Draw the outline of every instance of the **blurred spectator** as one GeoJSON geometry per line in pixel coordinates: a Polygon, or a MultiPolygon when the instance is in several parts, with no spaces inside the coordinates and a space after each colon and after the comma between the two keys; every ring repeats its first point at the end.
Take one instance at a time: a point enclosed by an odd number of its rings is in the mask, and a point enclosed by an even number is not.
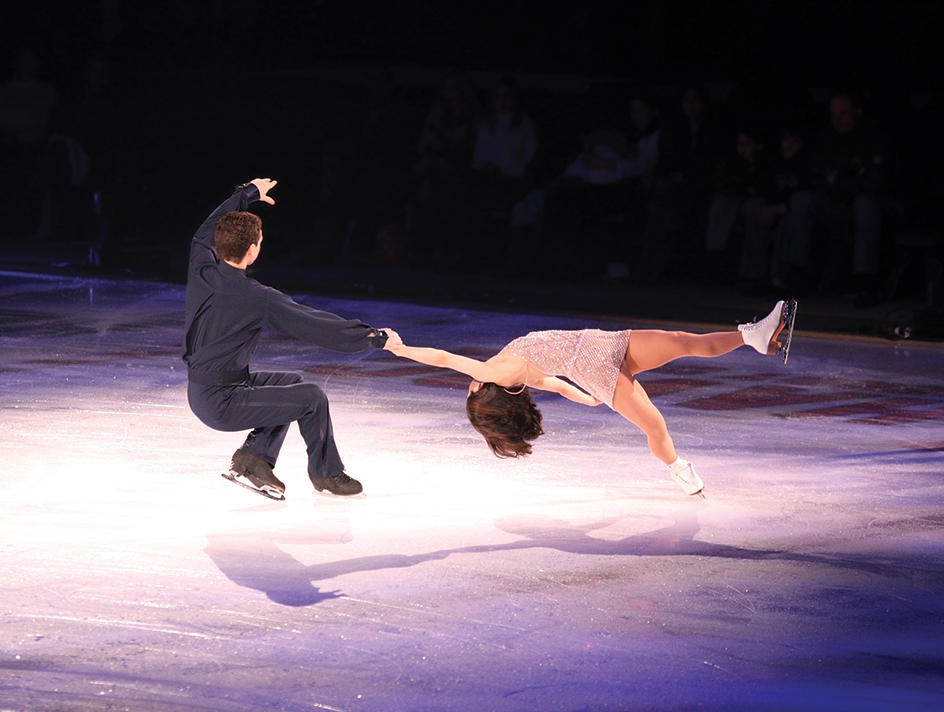
{"type": "Polygon", "coordinates": [[[414,170],[419,182],[417,193],[421,202],[429,198],[441,183],[448,180],[452,171],[466,171],[471,164],[475,135],[481,116],[474,86],[465,73],[453,72],[443,78],[436,99],[427,116],[418,144],[418,160],[414,170]]]}
{"type": "Polygon", "coordinates": [[[40,205],[28,197],[28,186],[35,176],[41,155],[46,147],[50,119],[58,98],[57,90],[41,78],[40,58],[31,47],[20,49],[15,59],[12,78],[0,84],[0,144],[2,152],[3,177],[0,186],[0,199],[6,203],[13,218],[13,230],[20,235],[34,231],[40,205]]]}
{"type": "Polygon", "coordinates": [[[657,100],[647,91],[636,92],[630,103],[630,117],[632,125],[636,132],[636,145],[635,156],[622,167],[623,177],[639,177],[647,188],[651,187],[659,160],[659,145],[661,134],[660,111],[657,100]]]}
{"type": "Polygon", "coordinates": [[[743,234],[746,220],[756,211],[765,206],[772,191],[771,179],[757,127],[741,127],[736,135],[734,148],[720,163],[712,178],[712,186],[715,192],[709,207],[706,246],[708,261],[705,266],[709,277],[714,281],[725,281],[734,270],[733,252],[730,248],[731,236],[736,228],[743,234]]]}
{"type": "Polygon", "coordinates": [[[670,177],[675,183],[689,186],[693,194],[705,195],[708,190],[708,180],[718,161],[717,131],[707,91],[699,87],[692,86],[685,89],[680,99],[681,115],[666,125],[661,135],[660,152],[661,157],[659,175],[670,177]]]}
{"type": "Polygon", "coordinates": [[[679,266],[690,267],[698,263],[702,256],[708,203],[711,195],[710,176],[718,161],[718,151],[716,129],[707,92],[700,87],[690,86],[683,91],[680,102],[681,114],[667,118],[659,134],[659,159],[654,175],[640,260],[644,281],[654,283],[669,278],[669,270],[679,266]]]}
{"type": "Polygon", "coordinates": [[[865,118],[859,100],[850,92],[836,92],[829,101],[830,125],[822,134],[813,152],[812,189],[798,191],[791,199],[784,229],[783,259],[790,272],[790,277],[795,278],[798,269],[818,268],[822,288],[828,285],[835,269],[835,254],[823,255],[824,250],[819,248],[819,264],[813,264],[815,248],[822,246],[823,233],[816,227],[838,228],[851,227],[853,242],[852,272],[856,288],[861,292],[859,304],[877,299],[877,277],[881,244],[882,213],[880,199],[885,169],[885,156],[882,138],[874,125],[865,118]]]}
{"type": "Polygon", "coordinates": [[[779,150],[774,152],[770,159],[771,193],[767,204],[748,213],[745,220],[744,238],[739,267],[739,286],[744,293],[757,294],[765,292],[772,282],[779,285],[782,281],[779,255],[782,248],[783,227],[790,200],[797,191],[810,189],[810,155],[804,139],[805,132],[799,125],[790,123],[780,132],[779,150]]]}
{"type": "Polygon", "coordinates": [[[537,149],[538,142],[537,131],[531,119],[523,109],[518,85],[513,79],[505,77],[493,89],[487,113],[477,130],[472,165],[474,170],[516,179],[521,178],[537,149]]]}
{"type": "Polygon", "coordinates": [[[641,189],[641,181],[638,176],[628,177],[622,173],[635,157],[632,145],[623,132],[600,129],[587,136],[580,154],[565,171],[563,177],[547,189],[544,199],[541,239],[546,248],[557,255],[568,254],[568,260],[554,259],[553,263],[560,276],[592,277],[602,273],[602,268],[620,237],[613,233],[619,231],[624,212],[633,201],[632,193],[641,189]]]}
{"type": "Polygon", "coordinates": [[[660,111],[654,98],[647,91],[636,91],[630,101],[630,120],[635,140],[629,140],[622,131],[593,130],[584,136],[582,150],[558,179],[545,188],[532,191],[515,206],[511,216],[510,239],[517,246],[511,251],[518,256],[527,244],[536,244],[538,231],[545,246],[568,251],[579,243],[582,253],[567,265],[572,270],[589,277],[606,262],[609,276],[625,276],[628,270],[627,261],[644,221],[646,198],[659,158],[660,111]]]}
{"type": "Polygon", "coordinates": [[[20,50],[15,59],[13,75],[10,79],[0,84],[0,132],[2,132],[4,144],[37,147],[42,145],[46,140],[50,117],[58,99],[58,91],[40,78],[40,59],[33,49],[28,47],[20,50]]]}
{"type": "Polygon", "coordinates": [[[400,232],[397,222],[401,215],[404,166],[409,166],[414,159],[413,136],[405,137],[416,128],[407,129],[401,113],[405,103],[390,67],[378,63],[367,68],[359,85],[357,111],[350,114],[337,110],[320,146],[321,167],[319,200],[315,207],[317,240],[303,248],[305,258],[319,261],[376,262],[389,265],[396,264],[401,257],[400,232]]]}
{"type": "Polygon", "coordinates": [[[86,180],[76,183],[79,176],[73,170],[63,171],[63,153],[57,150],[47,152],[47,189],[51,191],[53,212],[49,229],[58,236],[81,238],[96,241],[101,251],[109,252],[117,250],[115,221],[122,181],[124,163],[127,159],[125,103],[115,84],[111,66],[102,56],[93,56],[88,62],[76,86],[64,94],[62,108],[54,122],[56,133],[54,141],[75,151],[77,145],[88,156],[88,174],[86,180]],[[61,180],[67,172],[70,180],[61,180]]]}
{"type": "Polygon", "coordinates": [[[418,159],[415,164],[407,198],[407,231],[411,242],[409,260],[415,267],[444,267],[456,264],[467,241],[469,200],[466,191],[471,170],[475,134],[481,117],[474,87],[468,77],[460,72],[450,72],[442,80],[436,99],[427,116],[418,144],[418,159]]]}
{"type": "Polygon", "coordinates": [[[492,90],[487,113],[477,129],[472,164],[474,175],[472,190],[474,202],[478,208],[493,211],[507,211],[521,198],[526,185],[524,175],[537,150],[538,140],[536,127],[522,106],[519,87],[512,78],[503,78],[492,90]]]}

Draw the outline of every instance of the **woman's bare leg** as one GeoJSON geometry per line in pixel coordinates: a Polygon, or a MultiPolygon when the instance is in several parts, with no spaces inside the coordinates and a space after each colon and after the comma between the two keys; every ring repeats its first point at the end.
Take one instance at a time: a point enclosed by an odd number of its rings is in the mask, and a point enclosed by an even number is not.
{"type": "Polygon", "coordinates": [[[692,356],[710,358],[724,355],[745,344],[740,331],[720,332],[700,334],[678,331],[646,330],[633,330],[630,336],[625,359],[623,365],[631,375],[654,369],[681,357],[692,356]]]}
{"type": "Polygon", "coordinates": [[[652,403],[641,384],[628,372],[625,361],[618,377],[613,406],[618,413],[641,429],[647,437],[649,448],[654,455],[668,466],[671,477],[680,485],[687,494],[703,496],[704,483],[698,476],[692,464],[678,456],[662,415],[652,403]]]}
{"type": "Polygon", "coordinates": [[[643,431],[647,438],[649,447],[653,454],[667,465],[675,462],[678,457],[664,419],[661,413],[653,404],[642,386],[626,369],[625,362],[619,375],[614,395],[614,410],[643,431]]]}

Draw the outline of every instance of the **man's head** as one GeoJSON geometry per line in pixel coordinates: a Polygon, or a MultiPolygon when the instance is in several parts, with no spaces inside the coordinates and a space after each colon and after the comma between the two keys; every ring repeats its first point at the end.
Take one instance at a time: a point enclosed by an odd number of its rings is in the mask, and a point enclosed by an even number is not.
{"type": "Polygon", "coordinates": [[[659,110],[656,101],[648,95],[641,95],[631,99],[630,106],[630,120],[637,131],[640,135],[644,135],[648,134],[656,120],[659,110]]]}
{"type": "Polygon", "coordinates": [[[862,115],[862,110],[855,98],[851,93],[835,93],[830,100],[829,108],[831,124],[836,133],[843,134],[850,132],[855,128],[862,115]]]}
{"type": "Polygon", "coordinates": [[[217,251],[221,259],[229,263],[240,264],[248,255],[254,262],[255,256],[249,254],[252,247],[257,255],[262,238],[262,226],[261,219],[254,214],[243,211],[235,211],[226,214],[217,222],[214,238],[217,251]]]}
{"type": "Polygon", "coordinates": [[[507,77],[500,80],[495,86],[492,92],[492,104],[495,114],[500,115],[512,115],[520,110],[520,89],[516,81],[512,77],[507,77]]]}
{"type": "Polygon", "coordinates": [[[739,156],[748,163],[753,164],[757,158],[758,152],[762,149],[762,145],[757,137],[759,135],[757,131],[745,129],[738,132],[736,139],[736,151],[739,156]]]}
{"type": "Polygon", "coordinates": [[[681,102],[683,112],[690,122],[695,123],[700,123],[705,116],[706,111],[708,107],[708,96],[706,92],[699,87],[692,86],[688,88],[683,92],[681,102]]]}
{"type": "Polygon", "coordinates": [[[801,151],[803,144],[803,139],[800,132],[792,129],[786,129],[781,135],[781,152],[782,156],[785,160],[789,160],[795,157],[801,151]]]}

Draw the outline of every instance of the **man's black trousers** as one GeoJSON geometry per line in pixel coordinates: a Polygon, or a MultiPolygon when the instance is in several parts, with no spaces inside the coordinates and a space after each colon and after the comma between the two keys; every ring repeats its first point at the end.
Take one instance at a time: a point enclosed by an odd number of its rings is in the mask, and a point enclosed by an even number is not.
{"type": "Polygon", "coordinates": [[[345,470],[335,443],[327,396],[319,386],[303,381],[298,373],[258,372],[249,374],[248,382],[235,385],[211,386],[189,382],[188,398],[192,411],[205,424],[214,429],[227,432],[251,430],[241,449],[264,460],[274,467],[289,427],[296,420],[307,447],[309,475],[322,478],[335,476],[345,470]]]}

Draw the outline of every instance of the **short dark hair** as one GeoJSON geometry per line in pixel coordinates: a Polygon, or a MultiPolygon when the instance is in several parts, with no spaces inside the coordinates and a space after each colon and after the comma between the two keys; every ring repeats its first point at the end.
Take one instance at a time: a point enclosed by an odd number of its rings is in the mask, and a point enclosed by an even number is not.
{"type": "Polygon", "coordinates": [[[484,437],[493,454],[502,458],[515,458],[529,455],[532,449],[529,441],[534,440],[544,433],[542,426],[542,415],[534,403],[527,387],[511,392],[493,383],[485,383],[475,392],[469,394],[466,404],[467,416],[474,429],[484,437]]]}
{"type": "Polygon", "coordinates": [[[246,255],[250,246],[258,243],[262,233],[262,223],[260,218],[252,213],[241,211],[234,211],[226,214],[218,221],[215,231],[214,238],[217,251],[222,260],[234,262],[240,262],[246,255]]]}
{"type": "Polygon", "coordinates": [[[628,98],[630,102],[637,101],[644,103],[653,110],[658,110],[660,107],[659,99],[656,93],[651,87],[645,86],[634,86],[628,93],[628,98]]]}
{"type": "Polygon", "coordinates": [[[838,98],[844,99],[848,101],[854,110],[861,109],[863,101],[861,92],[854,88],[850,87],[840,87],[833,90],[829,96],[829,103],[838,98]]]}

